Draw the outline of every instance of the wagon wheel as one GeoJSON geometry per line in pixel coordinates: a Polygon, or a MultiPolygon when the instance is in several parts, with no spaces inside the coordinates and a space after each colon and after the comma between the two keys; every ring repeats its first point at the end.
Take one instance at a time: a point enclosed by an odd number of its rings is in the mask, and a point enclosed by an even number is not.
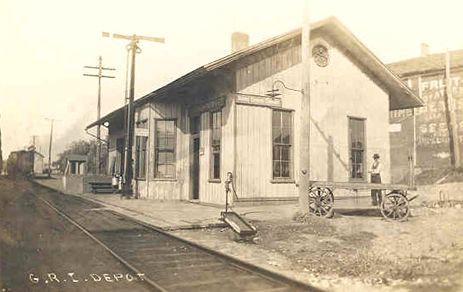
{"type": "Polygon", "coordinates": [[[329,188],[323,187],[313,187],[309,189],[308,200],[309,213],[316,215],[316,216],[330,218],[334,215],[333,204],[334,206],[334,197],[332,192],[329,188]]]}
{"type": "Polygon", "coordinates": [[[384,197],[380,209],[382,214],[385,219],[389,220],[393,220],[402,221],[406,220],[410,212],[409,206],[409,202],[406,196],[402,192],[396,191],[392,191],[384,197]]]}

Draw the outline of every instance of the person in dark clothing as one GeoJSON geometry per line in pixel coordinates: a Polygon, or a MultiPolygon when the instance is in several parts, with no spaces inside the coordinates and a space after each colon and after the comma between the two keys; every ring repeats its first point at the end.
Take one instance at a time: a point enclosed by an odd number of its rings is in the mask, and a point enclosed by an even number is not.
{"type": "MultiPolygon", "coordinates": [[[[380,158],[379,154],[375,153],[373,156],[374,161],[371,166],[369,172],[371,176],[371,183],[381,183],[381,164],[379,160],[380,158]]],[[[375,206],[381,205],[382,199],[381,189],[372,189],[371,191],[372,205],[375,206]]]]}

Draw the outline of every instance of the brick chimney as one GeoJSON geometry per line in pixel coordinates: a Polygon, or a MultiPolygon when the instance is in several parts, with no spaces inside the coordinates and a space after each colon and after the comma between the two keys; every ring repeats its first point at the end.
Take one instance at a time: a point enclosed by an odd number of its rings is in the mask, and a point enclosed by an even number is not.
{"type": "Polygon", "coordinates": [[[239,32],[233,32],[231,36],[231,52],[233,53],[237,51],[241,50],[249,46],[249,35],[245,33],[239,32]]]}
{"type": "Polygon", "coordinates": [[[423,42],[423,44],[422,42],[420,46],[421,52],[421,57],[425,57],[429,55],[430,47],[428,44],[423,42]]]}

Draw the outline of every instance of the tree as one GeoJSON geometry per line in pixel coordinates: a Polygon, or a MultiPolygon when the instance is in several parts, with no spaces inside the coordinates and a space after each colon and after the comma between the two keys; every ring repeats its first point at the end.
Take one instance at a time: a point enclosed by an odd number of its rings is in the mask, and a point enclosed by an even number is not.
{"type": "MultiPolygon", "coordinates": [[[[66,163],[66,158],[68,154],[87,155],[87,167],[88,173],[96,173],[96,150],[97,144],[95,140],[88,141],[86,140],[79,140],[72,142],[62,153],[58,154],[58,158],[53,164],[58,166],[61,172],[63,173],[65,169],[66,163]]],[[[107,157],[108,151],[106,143],[102,143],[102,150],[100,154],[100,169],[100,173],[104,174],[106,169],[107,157]]]]}

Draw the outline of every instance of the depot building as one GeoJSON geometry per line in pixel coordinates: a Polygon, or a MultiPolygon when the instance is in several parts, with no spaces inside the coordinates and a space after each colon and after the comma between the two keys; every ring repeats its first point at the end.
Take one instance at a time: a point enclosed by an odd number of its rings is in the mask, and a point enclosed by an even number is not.
{"type": "MultiPolygon", "coordinates": [[[[136,119],[133,155],[135,192],[146,199],[191,200],[209,204],[223,204],[225,200],[224,182],[227,172],[233,172],[238,201],[292,200],[297,198],[297,173],[299,157],[300,107],[302,95],[301,28],[251,46],[247,45],[247,35],[235,34],[232,46],[236,51],[229,55],[205,65],[134,101],[136,119]]],[[[389,111],[421,106],[422,102],[370,51],[345,27],[336,18],[329,18],[311,25],[310,118],[310,179],[322,181],[351,182],[367,182],[367,170],[373,153],[380,153],[384,165],[383,182],[389,182],[390,176],[389,111]]],[[[88,126],[105,125],[108,129],[109,153],[109,173],[122,173],[125,153],[125,129],[124,117],[128,107],[121,107],[88,126]]]]}

